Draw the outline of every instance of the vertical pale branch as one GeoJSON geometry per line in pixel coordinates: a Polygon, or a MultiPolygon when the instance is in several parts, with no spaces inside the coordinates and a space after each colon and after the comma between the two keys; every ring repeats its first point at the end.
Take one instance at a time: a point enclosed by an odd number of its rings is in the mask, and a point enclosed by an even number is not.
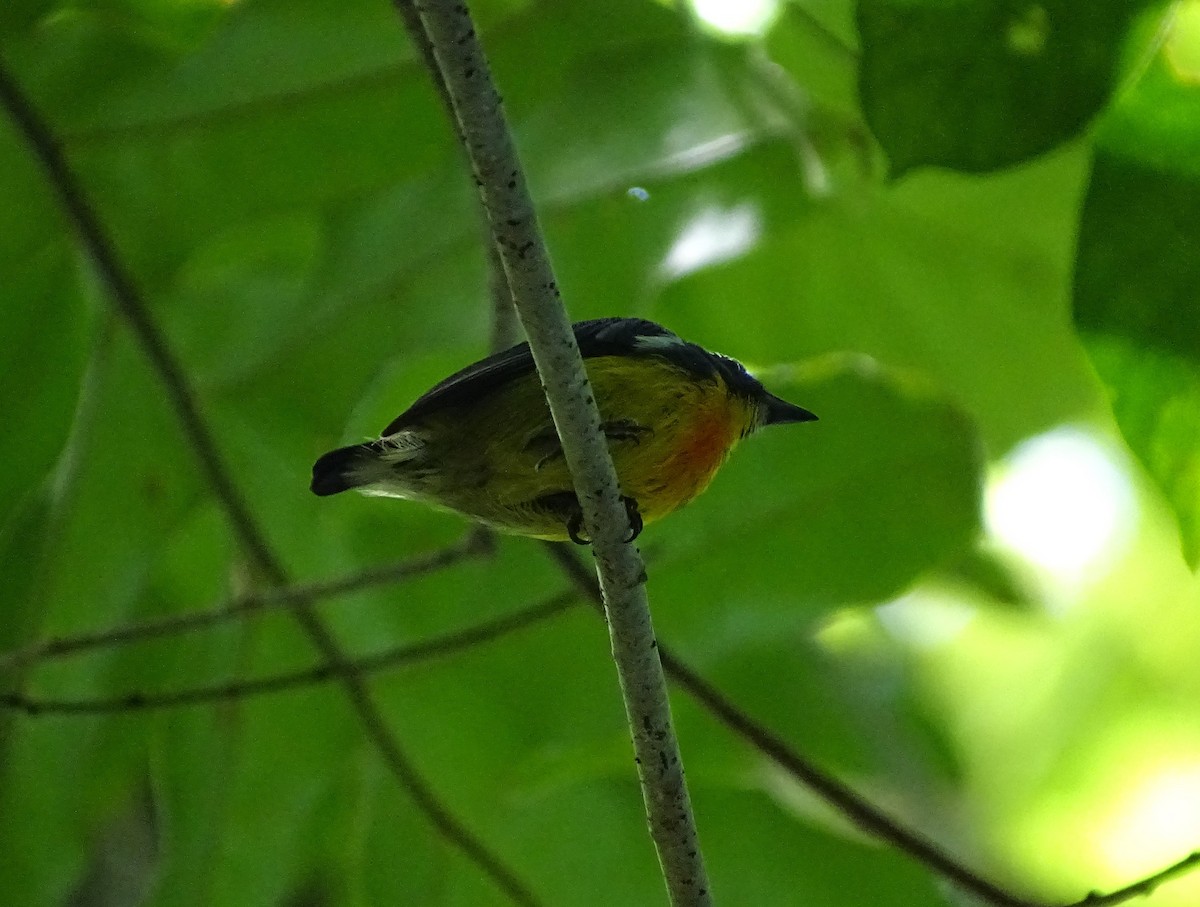
{"type": "Polygon", "coordinates": [[[605,600],[613,652],[625,700],[651,832],[660,857],[672,904],[702,905],[712,903],[674,730],[645,591],[645,568],[635,547],[625,542],[631,528],[601,426],[601,420],[544,245],[522,171],[493,81],[466,5],[456,0],[421,0],[416,4],[446,89],[508,279],[519,318],[526,332],[582,509],[584,524],[593,544],[605,600]]]}

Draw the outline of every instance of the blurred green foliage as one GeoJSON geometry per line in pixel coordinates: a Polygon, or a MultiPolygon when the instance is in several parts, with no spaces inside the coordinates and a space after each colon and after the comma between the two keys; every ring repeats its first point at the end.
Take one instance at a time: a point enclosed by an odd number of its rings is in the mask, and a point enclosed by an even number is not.
{"type": "Polygon", "coordinates": [[[1023,161],[1075,136],[1104,106],[1112,89],[1119,56],[1130,22],[1146,0],[1117,0],[1088,4],[1071,0],[972,2],[912,2],[908,0],[859,0],[858,19],[864,53],[860,78],[864,112],[897,174],[920,165],[939,164],[970,172],[991,170],[1023,161]]]}
{"type": "MultiPolygon", "coordinates": [[[[724,40],[656,2],[481,1],[474,3],[573,318],[642,315],[750,364],[773,390],[820,413],[821,423],[771,430],[741,447],[706,496],[644,535],[657,628],[685,659],[778,734],[1001,883],[1060,902],[1128,882],[1200,847],[1200,742],[1194,730],[1200,624],[1190,563],[1199,556],[1200,92],[1197,2],[795,0],[753,41],[724,40]],[[984,513],[987,471],[1024,440],[1068,422],[1113,448],[1119,428],[1132,456],[1114,455],[1138,499],[1118,550],[1066,583],[1000,540],[984,513]]],[[[22,0],[0,6],[0,52],[54,127],[91,200],[197,387],[223,452],[273,544],[300,580],[335,576],[451,543],[462,522],[406,503],[308,494],[311,461],[338,442],[374,433],[435,380],[486,352],[489,304],[471,190],[438,102],[390,4],[365,0],[22,0]]],[[[475,905],[504,902],[480,871],[438,837],[374,756],[336,685],[200,708],[96,717],[0,716],[0,904],[475,905]]],[[[0,637],[3,647],[207,607],[249,580],[152,370],[114,314],[22,136],[0,117],[0,416],[0,637]]],[[[442,797],[549,905],[662,903],[603,627],[583,608],[482,648],[384,676],[372,684],[398,737],[442,797]]],[[[714,886],[722,903],[905,906],[968,902],[903,857],[866,842],[688,698],[676,714],[714,886]]],[[[284,613],[1,674],[8,686],[48,700],[186,688],[308,665],[314,654],[284,613]]],[[[495,556],[323,608],[344,646],[364,654],[511,612],[564,585],[537,545],[503,538],[495,556]]],[[[1189,879],[1158,891],[1156,907],[1196,903],[1189,879]]]]}

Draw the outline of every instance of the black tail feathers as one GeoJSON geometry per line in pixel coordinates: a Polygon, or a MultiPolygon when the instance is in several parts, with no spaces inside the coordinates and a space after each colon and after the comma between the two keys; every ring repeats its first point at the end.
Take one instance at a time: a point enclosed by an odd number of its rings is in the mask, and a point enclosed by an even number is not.
{"type": "Polygon", "coordinates": [[[319,496],[327,496],[351,489],[364,484],[362,477],[363,467],[373,460],[373,452],[370,444],[360,444],[334,450],[321,456],[313,466],[311,489],[313,493],[319,496]]]}

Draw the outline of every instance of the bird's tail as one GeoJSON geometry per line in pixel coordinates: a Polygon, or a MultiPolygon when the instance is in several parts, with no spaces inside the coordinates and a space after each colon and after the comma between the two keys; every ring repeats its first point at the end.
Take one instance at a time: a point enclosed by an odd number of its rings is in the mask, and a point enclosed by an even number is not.
{"type": "Polygon", "coordinates": [[[425,441],[418,432],[401,431],[392,435],[373,441],[336,449],[320,457],[313,466],[311,489],[318,496],[327,496],[351,489],[394,484],[398,481],[400,472],[405,465],[422,459],[425,454],[425,441]]]}
{"type": "Polygon", "coordinates": [[[320,457],[313,466],[311,488],[312,492],[320,496],[330,495],[369,484],[378,477],[378,453],[370,442],[336,449],[320,457]]]}

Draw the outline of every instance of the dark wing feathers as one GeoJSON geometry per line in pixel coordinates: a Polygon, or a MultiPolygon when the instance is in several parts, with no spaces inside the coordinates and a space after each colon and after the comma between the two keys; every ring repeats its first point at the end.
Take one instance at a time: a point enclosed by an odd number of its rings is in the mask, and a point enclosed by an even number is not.
{"type": "MultiPolygon", "coordinates": [[[[531,374],[535,368],[527,341],[470,365],[440,382],[415,401],[412,406],[386,427],[382,433],[385,437],[406,428],[430,413],[447,406],[457,406],[479,398],[513,380],[531,374]]],[[[637,338],[675,337],[670,331],[649,320],[626,318],[603,318],[575,323],[573,330],[583,358],[620,354],[637,354],[637,338]]],[[[681,346],[692,348],[703,357],[702,349],[680,342],[681,346]]],[[[652,356],[655,350],[648,348],[643,352],[652,356]]]]}

